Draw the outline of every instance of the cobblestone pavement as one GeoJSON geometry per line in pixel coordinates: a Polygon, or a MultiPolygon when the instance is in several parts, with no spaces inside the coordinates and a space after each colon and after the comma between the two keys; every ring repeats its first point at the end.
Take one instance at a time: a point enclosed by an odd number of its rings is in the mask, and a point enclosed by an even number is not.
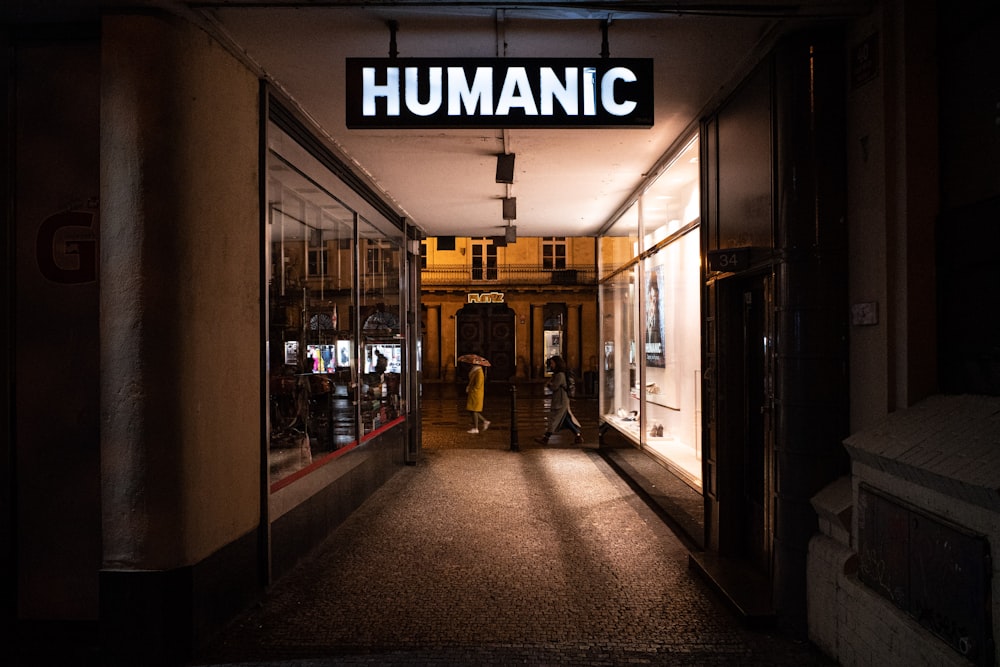
{"type": "Polygon", "coordinates": [[[517,398],[516,425],[523,444],[519,451],[510,451],[511,413],[489,397],[485,413],[493,423],[487,432],[473,437],[461,398],[448,391],[424,397],[424,451],[419,463],[401,469],[333,534],[309,559],[275,585],[262,603],[238,620],[193,665],[321,666],[326,665],[767,665],[804,667],[833,664],[808,643],[746,629],[687,565],[687,549],[596,452],[596,401],[576,401],[588,443],[575,447],[567,431],[545,448],[530,441],[544,426],[544,396],[517,398]]]}

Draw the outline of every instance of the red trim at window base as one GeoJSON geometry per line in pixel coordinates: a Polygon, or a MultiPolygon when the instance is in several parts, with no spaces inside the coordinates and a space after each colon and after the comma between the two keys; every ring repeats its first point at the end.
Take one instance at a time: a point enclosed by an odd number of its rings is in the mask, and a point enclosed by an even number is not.
{"type": "Polygon", "coordinates": [[[273,493],[287,486],[331,461],[339,457],[358,446],[358,442],[352,442],[314,461],[309,465],[270,485],[270,493],[273,493]]]}
{"type": "Polygon", "coordinates": [[[401,416],[381,426],[377,429],[363,436],[361,441],[365,442],[385,432],[396,425],[405,421],[405,416],[401,416]]]}
{"type": "Polygon", "coordinates": [[[401,416],[362,437],[361,443],[353,442],[323,456],[309,465],[270,485],[269,492],[274,493],[312,472],[352,450],[361,444],[370,440],[405,420],[405,416],[401,416]]]}

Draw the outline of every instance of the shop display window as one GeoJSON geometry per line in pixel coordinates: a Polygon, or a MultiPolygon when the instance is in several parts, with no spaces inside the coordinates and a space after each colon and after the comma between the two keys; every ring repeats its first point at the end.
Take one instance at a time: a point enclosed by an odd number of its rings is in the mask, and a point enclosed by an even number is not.
{"type": "Polygon", "coordinates": [[[400,373],[402,368],[401,361],[401,345],[397,343],[391,344],[370,344],[366,345],[365,359],[365,373],[400,373]]]}
{"type": "Polygon", "coordinates": [[[632,388],[633,394],[641,399],[642,428],[644,445],[669,461],[687,477],[700,483],[701,474],[700,427],[700,369],[699,234],[695,231],[690,231],[643,262],[642,272],[645,295],[643,302],[644,344],[641,380],[632,388]]]}
{"type": "Polygon", "coordinates": [[[399,230],[378,228],[364,219],[359,219],[359,255],[363,260],[359,286],[361,319],[360,333],[364,354],[360,385],[360,414],[362,434],[367,434],[400,419],[404,413],[401,390],[402,348],[402,267],[404,256],[403,234],[399,230]]]}
{"type": "Polygon", "coordinates": [[[270,123],[267,165],[265,270],[267,283],[269,406],[269,465],[272,488],[280,487],[330,457],[364,441],[364,435],[400,417],[399,387],[403,370],[400,329],[400,289],[402,270],[402,232],[387,224],[388,231],[368,222],[333,193],[344,186],[276,125],[270,123]],[[381,365],[376,350],[388,359],[381,365]]]}
{"type": "Polygon", "coordinates": [[[633,267],[619,272],[600,285],[600,300],[602,311],[602,336],[604,359],[600,372],[601,378],[600,400],[604,418],[638,443],[639,439],[639,428],[640,402],[632,390],[638,379],[638,366],[636,356],[636,341],[638,329],[638,313],[636,296],[637,268],[633,267]]]}
{"type": "Polygon", "coordinates": [[[642,194],[633,209],[600,239],[602,265],[600,295],[604,362],[601,366],[601,420],[668,465],[680,477],[696,488],[701,488],[701,397],[700,286],[701,282],[698,141],[693,139],[668,165],[657,180],[642,194]]]}
{"type": "Polygon", "coordinates": [[[599,258],[599,274],[602,279],[608,278],[619,270],[635,261],[639,253],[638,241],[639,237],[639,221],[638,216],[639,206],[637,202],[629,208],[599,240],[600,247],[599,258]]]}

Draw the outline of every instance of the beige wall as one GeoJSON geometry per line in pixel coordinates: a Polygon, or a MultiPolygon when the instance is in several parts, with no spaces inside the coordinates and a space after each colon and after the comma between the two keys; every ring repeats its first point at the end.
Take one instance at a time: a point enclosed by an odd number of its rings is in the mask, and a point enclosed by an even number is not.
{"type": "Polygon", "coordinates": [[[254,529],[259,521],[261,383],[258,178],[258,80],[201,30],[177,19],[158,16],[109,16],[104,19],[102,40],[101,197],[102,218],[101,273],[103,531],[105,568],[169,569],[194,563],[254,529]]]}
{"type": "MultiPolygon", "coordinates": [[[[888,329],[886,325],[887,311],[887,241],[884,223],[886,205],[884,187],[875,187],[884,177],[886,156],[883,100],[885,77],[880,76],[854,89],[848,96],[847,152],[850,231],[848,235],[850,270],[848,278],[850,304],[875,303],[879,311],[879,324],[852,327],[849,331],[851,422],[852,432],[883,418],[888,409],[888,329]]],[[[874,18],[856,25],[848,44],[858,44],[881,28],[874,18]]]]}
{"type": "Polygon", "coordinates": [[[868,36],[878,36],[878,76],[848,91],[847,147],[849,250],[849,304],[876,304],[878,324],[849,327],[851,427],[853,433],[881,421],[889,413],[913,404],[936,390],[936,341],[933,227],[938,204],[937,185],[936,113],[934,104],[936,84],[931,78],[911,72],[935,70],[924,61],[934,54],[924,33],[933,30],[929,12],[913,11],[907,19],[903,2],[890,1],[864,19],[856,22],[848,36],[849,57],[868,36]]]}

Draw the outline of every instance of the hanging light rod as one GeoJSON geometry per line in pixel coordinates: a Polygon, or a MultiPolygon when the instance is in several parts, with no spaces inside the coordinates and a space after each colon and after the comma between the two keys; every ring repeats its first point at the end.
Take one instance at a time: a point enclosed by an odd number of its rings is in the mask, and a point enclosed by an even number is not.
{"type": "Polygon", "coordinates": [[[386,22],[390,32],[390,42],[388,54],[390,58],[396,58],[398,55],[397,42],[398,22],[394,20],[390,20],[386,22]]]}

